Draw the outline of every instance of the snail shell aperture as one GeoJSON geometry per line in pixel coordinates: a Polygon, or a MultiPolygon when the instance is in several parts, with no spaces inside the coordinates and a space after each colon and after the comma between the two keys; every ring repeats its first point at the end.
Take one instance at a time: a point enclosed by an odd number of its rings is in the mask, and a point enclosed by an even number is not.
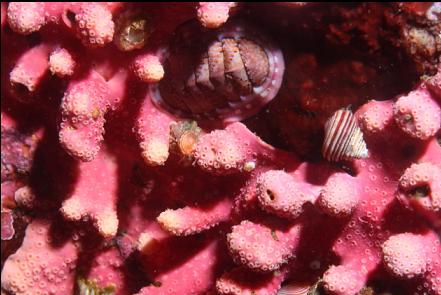
{"type": "Polygon", "coordinates": [[[284,71],[284,60],[281,50],[265,35],[254,27],[243,22],[233,21],[216,30],[208,30],[202,27],[196,22],[188,22],[179,28],[168,48],[164,50],[162,57],[165,71],[165,76],[159,83],[150,85],[151,96],[155,104],[180,117],[202,120],[220,120],[224,122],[231,122],[244,119],[257,113],[267,103],[275,97],[281,85],[284,71]]]}

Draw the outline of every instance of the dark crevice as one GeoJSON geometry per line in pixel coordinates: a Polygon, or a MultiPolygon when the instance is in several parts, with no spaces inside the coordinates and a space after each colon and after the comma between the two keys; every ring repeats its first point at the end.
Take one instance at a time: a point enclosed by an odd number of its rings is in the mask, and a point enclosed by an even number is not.
{"type": "Polygon", "coordinates": [[[409,191],[408,196],[411,198],[425,198],[430,196],[430,186],[426,185],[422,185],[424,186],[419,186],[409,191]]]}
{"type": "Polygon", "coordinates": [[[67,10],[66,15],[67,19],[73,23],[75,23],[76,19],[75,21],[75,13],[70,10],[67,10]]]}
{"type": "Polygon", "coordinates": [[[275,200],[275,196],[273,192],[271,190],[267,189],[266,192],[269,197],[270,200],[273,201],[275,200]]]}

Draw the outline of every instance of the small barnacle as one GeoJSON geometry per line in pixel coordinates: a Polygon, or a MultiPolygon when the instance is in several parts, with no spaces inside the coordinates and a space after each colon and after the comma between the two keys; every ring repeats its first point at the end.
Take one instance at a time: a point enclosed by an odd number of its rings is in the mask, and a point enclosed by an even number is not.
{"type": "Polygon", "coordinates": [[[195,148],[199,138],[201,131],[196,122],[188,120],[184,120],[179,122],[172,124],[170,129],[171,131],[171,146],[182,155],[187,157],[191,156],[195,148]]]}
{"type": "Polygon", "coordinates": [[[150,24],[150,19],[145,13],[138,10],[128,10],[121,13],[116,21],[116,32],[114,40],[115,44],[117,48],[123,51],[129,51],[137,49],[144,47],[152,31],[150,24]]]}
{"type": "Polygon", "coordinates": [[[405,114],[403,118],[404,122],[408,123],[409,122],[413,121],[413,118],[411,114],[405,114]]]}
{"type": "Polygon", "coordinates": [[[95,121],[96,120],[100,117],[100,110],[98,108],[94,108],[96,109],[93,109],[92,113],[92,117],[95,121]]]}
{"type": "Polygon", "coordinates": [[[196,134],[192,131],[187,131],[182,134],[178,143],[180,151],[185,155],[190,155],[193,151],[197,142],[198,138],[197,134],[196,134]]]}
{"type": "Polygon", "coordinates": [[[250,172],[256,168],[256,163],[253,161],[249,161],[245,163],[243,167],[243,170],[247,172],[250,172]]]}

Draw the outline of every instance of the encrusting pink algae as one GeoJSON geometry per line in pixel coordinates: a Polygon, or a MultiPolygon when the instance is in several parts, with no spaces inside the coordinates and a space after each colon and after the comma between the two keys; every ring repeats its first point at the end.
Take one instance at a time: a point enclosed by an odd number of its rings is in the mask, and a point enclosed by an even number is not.
{"type": "Polygon", "coordinates": [[[1,294],[78,294],[125,294],[366,295],[384,294],[441,295],[441,7],[439,3],[357,3],[349,5],[299,2],[262,4],[229,2],[164,3],[66,2],[1,2],[1,294]]]}

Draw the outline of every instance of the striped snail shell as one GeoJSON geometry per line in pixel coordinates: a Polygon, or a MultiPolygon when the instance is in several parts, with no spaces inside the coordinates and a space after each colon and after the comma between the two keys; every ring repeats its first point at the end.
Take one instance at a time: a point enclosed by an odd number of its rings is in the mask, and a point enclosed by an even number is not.
{"type": "Polygon", "coordinates": [[[277,295],[309,295],[308,292],[310,291],[311,287],[311,286],[307,284],[302,284],[304,285],[297,283],[290,283],[282,286],[280,290],[278,291],[277,295]]]}
{"type": "Polygon", "coordinates": [[[363,134],[358,125],[356,119],[350,110],[346,109],[340,109],[333,114],[325,123],[325,136],[322,148],[322,155],[329,161],[334,161],[347,160],[357,158],[366,158],[369,154],[365,142],[363,138],[363,134]]]}
{"type": "Polygon", "coordinates": [[[255,27],[243,22],[233,21],[215,30],[203,28],[200,24],[194,21],[190,21],[181,26],[175,33],[173,39],[167,48],[163,50],[162,55],[165,73],[164,78],[158,83],[150,85],[150,93],[155,104],[180,117],[201,120],[220,120],[226,123],[244,119],[257,113],[267,103],[275,97],[281,85],[284,71],[284,59],[281,51],[268,37],[255,27]]]}

